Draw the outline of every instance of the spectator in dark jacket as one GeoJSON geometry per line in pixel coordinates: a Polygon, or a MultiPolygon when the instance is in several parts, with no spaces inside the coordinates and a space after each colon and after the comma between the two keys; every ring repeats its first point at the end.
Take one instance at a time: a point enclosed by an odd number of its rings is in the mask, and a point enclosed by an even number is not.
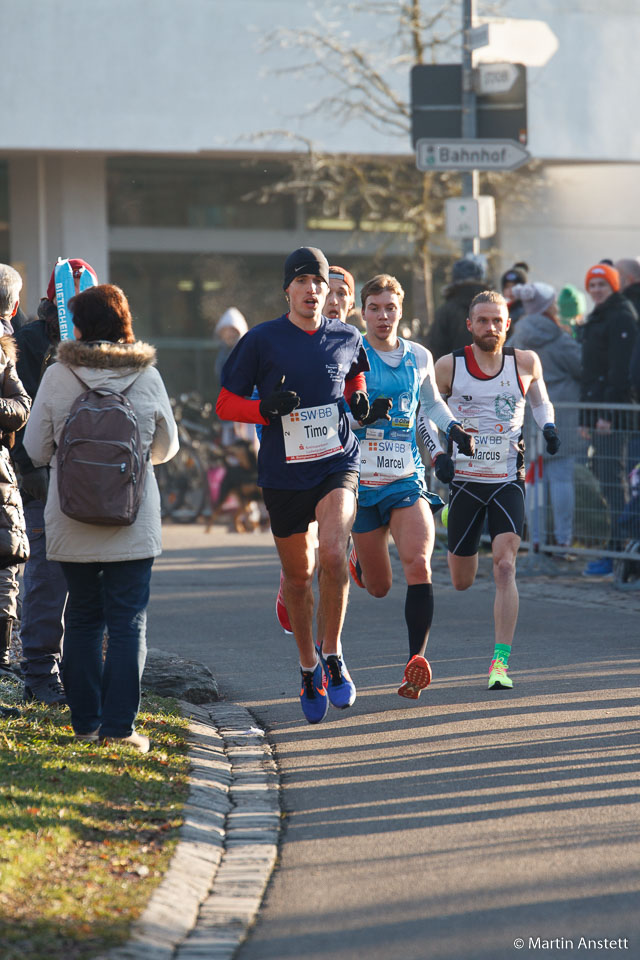
{"type": "Polygon", "coordinates": [[[514,334],[516,324],[525,311],[523,304],[519,297],[514,294],[514,286],[527,284],[529,268],[527,263],[521,262],[517,262],[502,275],[501,282],[501,291],[503,296],[507,302],[511,322],[510,327],[510,336],[514,334]]]}
{"type": "Polygon", "coordinates": [[[469,255],[453,263],[451,283],[443,289],[444,301],[435,311],[434,321],[426,337],[426,345],[431,351],[435,360],[446,354],[472,343],[472,338],[466,323],[470,304],[474,297],[486,288],[483,264],[479,257],[469,255]]]}
{"type": "MultiPolygon", "coordinates": [[[[38,701],[49,705],[64,705],[66,700],[60,676],[64,626],[63,617],[67,595],[67,585],[59,562],[47,560],[44,514],[49,478],[49,466],[35,467],[24,448],[23,431],[19,431],[11,456],[19,471],[19,481],[31,551],[30,558],[24,568],[21,634],[26,699],[38,701]]],[[[46,296],[40,301],[37,318],[17,331],[15,337],[19,353],[17,370],[29,396],[34,399],[44,372],[54,357],[60,337],[56,299],[54,270],[51,275],[46,296]]],[[[97,279],[94,269],[82,259],[71,259],[76,285],[83,271],[88,270],[97,279]]]]}
{"type": "Polygon", "coordinates": [[[619,272],[620,280],[620,291],[631,303],[640,319],[640,258],[628,258],[616,261],[615,268],[619,272]]]}
{"type": "MultiPolygon", "coordinates": [[[[555,457],[545,456],[543,473],[546,493],[553,511],[555,545],[570,548],[573,538],[573,519],[575,499],[574,468],[579,443],[577,406],[569,409],[555,407],[558,402],[577,403],[580,393],[581,347],[564,328],[558,314],[555,289],[547,283],[532,283],[514,286],[513,293],[523,303],[524,311],[516,330],[509,340],[510,346],[520,349],[536,351],[541,361],[549,397],[555,408],[555,422],[563,444],[555,457]]],[[[533,542],[538,542],[535,513],[531,519],[533,542]]]]}
{"type": "Polygon", "coordinates": [[[0,264],[0,674],[12,668],[10,654],[13,622],[18,619],[18,565],[24,563],[29,554],[29,549],[21,500],[15,475],[8,452],[14,441],[14,432],[26,424],[31,406],[31,401],[16,372],[16,348],[12,335],[12,322],[17,313],[22,280],[18,272],[9,265],[0,264]]]}
{"type": "MultiPolygon", "coordinates": [[[[582,365],[581,400],[594,405],[594,409],[582,411],[583,435],[592,441],[595,451],[593,468],[610,511],[611,537],[608,549],[619,550],[624,546],[616,526],[624,508],[624,488],[625,450],[628,439],[628,430],[631,422],[627,413],[608,410],[608,405],[614,403],[630,403],[632,399],[629,372],[629,364],[638,332],[638,320],[634,308],[620,291],[620,278],[616,268],[601,262],[590,268],[586,275],[585,286],[595,305],[582,330],[582,365]]],[[[612,561],[606,557],[587,564],[585,575],[599,576],[612,574],[612,561]]]]}

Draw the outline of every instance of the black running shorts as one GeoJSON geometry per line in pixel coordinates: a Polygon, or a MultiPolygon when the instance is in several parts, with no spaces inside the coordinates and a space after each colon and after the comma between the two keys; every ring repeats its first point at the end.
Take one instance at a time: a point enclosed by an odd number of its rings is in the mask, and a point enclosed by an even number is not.
{"type": "Polygon", "coordinates": [[[357,499],[359,480],[359,473],[354,471],[332,473],[316,486],[305,490],[293,490],[270,488],[263,488],[263,499],[269,514],[271,529],[274,536],[284,538],[307,531],[310,523],[314,521],[317,504],[331,491],[335,489],[344,488],[352,491],[357,499]]]}
{"type": "Polygon", "coordinates": [[[478,552],[485,516],[487,517],[490,537],[492,542],[497,535],[505,533],[513,533],[522,538],[525,513],[525,486],[523,481],[518,480],[495,483],[483,483],[471,481],[454,481],[450,485],[449,509],[447,526],[449,552],[457,556],[473,556],[478,552]]]}

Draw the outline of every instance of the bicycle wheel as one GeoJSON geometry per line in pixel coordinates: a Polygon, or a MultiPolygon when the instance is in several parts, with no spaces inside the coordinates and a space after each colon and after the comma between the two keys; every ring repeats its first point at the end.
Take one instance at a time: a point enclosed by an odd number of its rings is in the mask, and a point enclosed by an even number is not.
{"type": "Polygon", "coordinates": [[[175,457],[167,463],[160,465],[156,468],[156,476],[160,493],[162,519],[169,518],[178,523],[193,523],[203,511],[206,493],[206,475],[200,459],[194,449],[188,446],[181,446],[175,457]]]}
{"type": "Polygon", "coordinates": [[[614,588],[621,590],[625,590],[640,589],[640,541],[634,540],[628,542],[624,549],[625,557],[614,560],[613,568],[614,576],[614,588]]]}

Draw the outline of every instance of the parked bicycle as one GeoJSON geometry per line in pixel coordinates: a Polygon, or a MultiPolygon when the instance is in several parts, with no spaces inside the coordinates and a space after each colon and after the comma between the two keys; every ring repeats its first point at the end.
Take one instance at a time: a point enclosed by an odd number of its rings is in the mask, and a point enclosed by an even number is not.
{"type": "Polygon", "coordinates": [[[193,523],[202,515],[207,521],[205,532],[223,515],[231,515],[232,526],[238,533],[251,530],[262,524],[261,493],[257,485],[257,462],[253,446],[244,439],[234,438],[231,443],[223,444],[223,425],[216,420],[212,403],[203,402],[197,393],[183,394],[172,403],[180,438],[180,450],[175,459],[157,469],[163,517],[179,523],[193,523]]]}

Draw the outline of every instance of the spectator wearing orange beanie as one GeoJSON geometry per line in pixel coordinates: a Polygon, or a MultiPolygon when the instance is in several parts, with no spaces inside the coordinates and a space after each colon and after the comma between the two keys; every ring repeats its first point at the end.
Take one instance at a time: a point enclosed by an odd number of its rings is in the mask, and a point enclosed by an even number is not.
{"type": "Polygon", "coordinates": [[[597,279],[602,279],[610,286],[612,292],[617,292],[620,288],[620,276],[617,270],[612,266],[606,263],[601,262],[591,267],[587,272],[585,279],[585,287],[589,292],[589,286],[592,280],[597,279]]]}
{"type": "MultiPolygon", "coordinates": [[[[591,440],[594,450],[592,467],[609,510],[610,530],[609,550],[622,550],[625,541],[619,523],[625,502],[622,479],[627,441],[635,422],[632,412],[611,409],[611,404],[630,404],[632,399],[629,371],[629,362],[638,333],[637,317],[633,307],[620,291],[620,275],[612,265],[600,262],[586,271],[585,286],[595,306],[581,329],[582,367],[580,400],[591,405],[580,412],[583,437],[591,440]]],[[[611,576],[612,560],[604,557],[590,562],[582,573],[588,576],[611,576]]]]}

